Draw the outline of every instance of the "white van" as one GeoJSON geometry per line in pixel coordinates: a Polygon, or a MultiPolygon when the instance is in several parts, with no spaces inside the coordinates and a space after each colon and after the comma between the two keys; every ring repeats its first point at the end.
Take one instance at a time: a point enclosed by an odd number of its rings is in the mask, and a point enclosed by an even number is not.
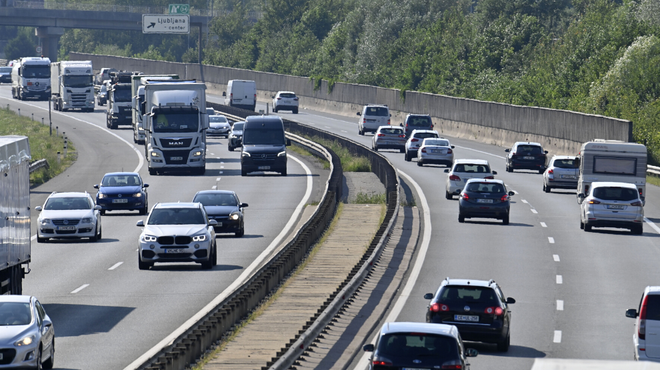
{"type": "Polygon", "coordinates": [[[255,111],[256,103],[256,85],[255,81],[249,80],[229,80],[227,86],[227,91],[222,93],[225,98],[225,105],[255,111]]]}
{"type": "MultiPolygon", "coordinates": [[[[579,162],[579,173],[577,195],[588,195],[591,182],[623,182],[635,184],[639,192],[640,198],[644,203],[646,192],[647,150],[646,145],[635,143],[611,140],[596,139],[583,144],[577,158],[579,162]]],[[[580,203],[580,197],[577,202],[580,203]]]]}

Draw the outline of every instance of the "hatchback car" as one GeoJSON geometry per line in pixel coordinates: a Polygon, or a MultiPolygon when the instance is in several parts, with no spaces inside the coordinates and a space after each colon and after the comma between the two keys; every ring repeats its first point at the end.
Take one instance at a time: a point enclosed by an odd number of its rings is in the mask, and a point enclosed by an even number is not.
{"type": "Polygon", "coordinates": [[[426,322],[433,323],[455,325],[464,340],[485,342],[497,344],[498,351],[504,352],[508,351],[510,344],[510,334],[511,312],[508,305],[515,303],[515,299],[505,296],[495,280],[481,280],[453,279],[445,278],[435,293],[425,293],[424,298],[430,300],[426,314],[426,322]]]}
{"type": "Polygon", "coordinates": [[[391,117],[388,106],[384,105],[365,105],[362,111],[356,114],[361,117],[358,122],[358,135],[364,135],[366,131],[375,133],[380,126],[391,125],[390,117],[391,117]]]}
{"type": "Polygon", "coordinates": [[[215,220],[209,220],[206,211],[201,203],[158,203],[152,209],[146,223],[140,219],[136,225],[144,228],[138,240],[138,266],[140,270],[146,270],[153,266],[155,262],[193,262],[200,263],[203,269],[210,269],[217,264],[217,252],[214,227],[218,224],[215,220]]]}
{"type": "Polygon", "coordinates": [[[380,126],[372,138],[372,148],[375,152],[381,149],[392,149],[399,150],[402,154],[405,150],[405,144],[406,140],[403,128],[399,127],[389,126],[380,126]]]}
{"type": "Polygon", "coordinates": [[[242,146],[242,142],[243,130],[245,121],[234,122],[229,135],[228,146],[228,151],[232,151],[236,148],[242,146]]]}
{"type": "Polygon", "coordinates": [[[12,67],[0,67],[0,83],[10,83],[12,82],[11,75],[12,71],[12,67]]]}
{"type": "Polygon", "coordinates": [[[55,345],[55,330],[51,319],[40,302],[34,296],[22,295],[1,295],[0,300],[0,355],[0,368],[11,368],[52,369],[54,365],[55,345]]]}
{"type": "Polygon", "coordinates": [[[405,144],[405,161],[411,161],[412,159],[417,157],[417,152],[424,138],[438,138],[440,137],[437,131],[431,130],[413,130],[405,144]]]}
{"type": "Polygon", "coordinates": [[[41,243],[46,242],[51,238],[64,238],[68,239],[79,238],[89,238],[92,243],[102,239],[101,213],[100,215],[101,206],[94,204],[93,198],[86,192],[63,192],[61,193],[53,192],[46,200],[43,206],[38,206],[34,209],[40,212],[37,222],[37,242],[41,243]]]}
{"type": "Polygon", "coordinates": [[[446,184],[446,199],[453,199],[453,195],[459,195],[463,189],[468,180],[474,178],[489,179],[493,179],[497,172],[492,170],[487,160],[477,159],[456,159],[451,169],[445,169],[444,173],[448,173],[446,184]]]}
{"type": "Polygon", "coordinates": [[[637,309],[628,309],[625,314],[627,317],[636,319],[635,330],[633,335],[634,355],[634,359],[638,361],[647,361],[660,362],[660,286],[647,286],[644,291],[641,298],[637,309]]]}
{"type": "Polygon", "coordinates": [[[406,137],[409,137],[413,130],[432,130],[434,126],[431,119],[430,115],[416,114],[408,114],[406,117],[404,122],[400,124],[404,128],[406,137]]]}
{"type": "Polygon", "coordinates": [[[592,227],[603,227],[624,228],[629,229],[634,234],[643,234],[644,212],[642,200],[640,199],[638,190],[635,184],[619,182],[592,182],[589,194],[578,194],[578,201],[581,205],[580,224],[580,228],[586,231],[591,231],[592,227]]]}
{"type": "Polygon", "coordinates": [[[229,132],[230,134],[231,127],[227,118],[223,115],[209,115],[209,127],[207,130],[207,135],[211,136],[212,135],[224,136],[225,138],[229,137],[229,132]]]}
{"type": "Polygon", "coordinates": [[[201,203],[205,208],[209,218],[214,220],[218,223],[214,227],[216,233],[228,233],[233,232],[238,237],[244,236],[244,208],[249,206],[247,203],[241,203],[237,195],[234,191],[224,190],[204,190],[196,193],[192,201],[201,203]]]}
{"type": "Polygon", "coordinates": [[[455,325],[433,324],[414,322],[388,322],[383,324],[378,333],[375,344],[368,344],[363,347],[364,352],[371,352],[369,363],[369,370],[414,369],[469,369],[468,357],[474,357],[478,355],[478,350],[465,348],[458,330],[455,325]]]}
{"type": "Polygon", "coordinates": [[[569,189],[577,189],[578,183],[579,167],[578,162],[575,156],[553,156],[550,160],[543,174],[543,191],[547,193],[551,191],[554,188],[569,189]]]}
{"type": "Polygon", "coordinates": [[[544,172],[545,168],[547,151],[543,150],[541,144],[532,142],[516,142],[512,148],[504,150],[509,154],[505,157],[506,165],[506,172],[512,172],[517,169],[537,170],[540,174],[544,172]]]}
{"type": "Polygon", "coordinates": [[[496,179],[469,179],[459,197],[459,212],[458,221],[462,223],[468,218],[494,218],[502,220],[504,225],[509,225],[510,199],[515,193],[512,191],[508,191],[503,181],[496,179]]]}
{"type": "Polygon", "coordinates": [[[448,167],[452,166],[454,158],[453,150],[454,148],[447,139],[441,138],[424,138],[417,152],[417,162],[418,166],[423,166],[426,164],[441,164],[448,167]]]}
{"type": "Polygon", "coordinates": [[[100,213],[103,215],[106,211],[123,210],[138,210],[140,214],[145,215],[148,211],[148,196],[147,189],[150,185],[144,183],[138,173],[132,172],[116,172],[105,174],[100,184],[95,184],[93,188],[98,189],[96,196],[96,204],[101,207],[100,213]]]}
{"type": "Polygon", "coordinates": [[[273,112],[277,113],[282,110],[287,110],[292,111],[293,114],[297,114],[299,110],[299,99],[294,92],[290,91],[279,91],[273,98],[272,104],[273,108],[273,112]]]}

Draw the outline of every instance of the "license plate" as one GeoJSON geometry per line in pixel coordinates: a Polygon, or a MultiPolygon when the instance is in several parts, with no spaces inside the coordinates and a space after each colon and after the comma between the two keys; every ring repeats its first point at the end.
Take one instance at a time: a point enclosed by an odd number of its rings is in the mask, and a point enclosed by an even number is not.
{"type": "Polygon", "coordinates": [[[527,160],[531,160],[536,159],[532,156],[524,156],[523,159],[527,160]]]}
{"type": "Polygon", "coordinates": [[[258,166],[258,170],[270,170],[270,166],[258,166]]]}
{"type": "Polygon", "coordinates": [[[57,230],[68,231],[74,230],[77,228],[74,226],[58,226],[57,230]]]}
{"type": "Polygon", "coordinates": [[[174,156],[169,158],[171,159],[169,160],[175,161],[179,161],[183,160],[183,157],[181,156],[174,156]]]}
{"type": "Polygon", "coordinates": [[[622,205],[608,205],[607,208],[608,209],[623,210],[624,208],[624,206],[622,205]]]}
{"type": "Polygon", "coordinates": [[[457,321],[476,322],[480,321],[479,320],[479,316],[473,315],[454,315],[454,320],[457,321]]]}
{"type": "Polygon", "coordinates": [[[493,203],[493,199],[477,199],[477,203],[493,203]]]}
{"type": "Polygon", "coordinates": [[[217,227],[222,227],[223,225],[223,223],[221,222],[217,222],[217,227]]]}
{"type": "Polygon", "coordinates": [[[574,175],[561,175],[560,178],[567,179],[576,179],[576,176],[574,175]]]}
{"type": "Polygon", "coordinates": [[[443,150],[433,150],[430,152],[435,153],[439,153],[437,154],[443,153],[443,150]]]}
{"type": "Polygon", "coordinates": [[[402,368],[402,370],[425,370],[427,369],[419,368],[409,368],[405,367],[407,368],[402,368]]]}
{"type": "Polygon", "coordinates": [[[113,199],[112,202],[115,203],[128,203],[128,199],[113,199]]]}
{"type": "Polygon", "coordinates": [[[184,253],[185,251],[185,249],[165,249],[165,253],[168,254],[180,253],[184,253]]]}

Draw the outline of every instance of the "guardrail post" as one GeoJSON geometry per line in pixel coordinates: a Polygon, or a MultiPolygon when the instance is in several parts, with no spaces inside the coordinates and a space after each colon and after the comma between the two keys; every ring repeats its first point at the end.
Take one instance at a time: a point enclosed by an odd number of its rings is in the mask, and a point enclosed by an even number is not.
{"type": "Polygon", "coordinates": [[[31,120],[34,121],[34,113],[31,113],[31,120]]]}
{"type": "Polygon", "coordinates": [[[61,163],[61,159],[60,154],[61,154],[58,150],[57,155],[57,161],[59,165],[61,163]]]}
{"type": "Polygon", "coordinates": [[[20,108],[18,108],[18,116],[21,117],[20,108]]]}

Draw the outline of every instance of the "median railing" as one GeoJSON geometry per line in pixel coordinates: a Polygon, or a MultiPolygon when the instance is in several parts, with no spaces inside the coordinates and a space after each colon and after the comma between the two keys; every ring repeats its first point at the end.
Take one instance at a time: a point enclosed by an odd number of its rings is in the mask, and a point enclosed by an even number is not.
{"type": "Polygon", "coordinates": [[[647,174],[656,176],[660,176],[660,167],[657,166],[647,165],[647,174]]]}

